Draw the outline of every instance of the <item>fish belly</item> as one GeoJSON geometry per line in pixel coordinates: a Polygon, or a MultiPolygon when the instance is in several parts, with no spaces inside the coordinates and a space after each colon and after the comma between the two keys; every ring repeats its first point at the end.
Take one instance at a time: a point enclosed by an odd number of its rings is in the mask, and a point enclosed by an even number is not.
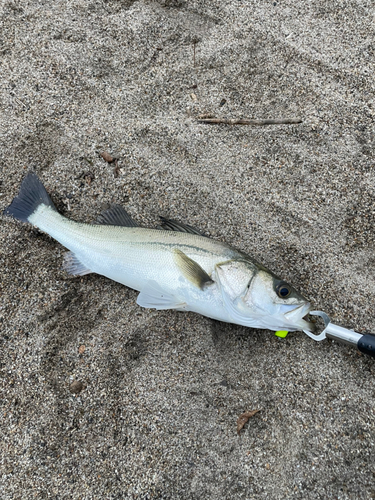
{"type": "MultiPolygon", "coordinates": [[[[215,283],[201,290],[188,281],[181,273],[175,264],[171,248],[176,248],[183,235],[178,233],[167,233],[170,240],[166,243],[161,243],[152,239],[159,231],[155,230],[149,230],[149,237],[146,229],[90,225],[78,223],[70,220],[48,207],[42,206],[30,217],[30,222],[55,239],[72,252],[81,263],[90,271],[104,276],[138,291],[142,291],[150,281],[156,282],[165,293],[174,298],[176,303],[185,304],[180,310],[192,311],[211,318],[227,322],[233,322],[225,310],[220,293],[215,283]]],[[[199,262],[211,273],[214,265],[207,257],[199,262]]]]}

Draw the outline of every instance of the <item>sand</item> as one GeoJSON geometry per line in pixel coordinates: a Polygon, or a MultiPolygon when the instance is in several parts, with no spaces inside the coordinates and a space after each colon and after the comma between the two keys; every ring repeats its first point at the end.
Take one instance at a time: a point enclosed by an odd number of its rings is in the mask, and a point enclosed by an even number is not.
{"type": "MultiPolygon", "coordinates": [[[[161,215],[186,222],[253,255],[292,284],[337,323],[362,333],[374,332],[375,262],[374,252],[375,198],[374,143],[374,10],[372,2],[215,1],[69,1],[3,0],[0,4],[0,206],[4,209],[17,193],[22,178],[30,168],[38,173],[60,211],[72,219],[90,222],[110,203],[121,203],[141,225],[156,226],[161,215]],[[197,120],[202,114],[222,118],[302,118],[302,124],[260,126],[205,125],[197,120]],[[108,164],[100,154],[106,150],[118,161],[108,164]]],[[[1,408],[1,499],[290,499],[374,499],[375,361],[350,347],[326,340],[318,344],[299,331],[279,340],[272,332],[224,324],[190,313],[145,310],[136,305],[136,292],[97,275],[71,277],[61,270],[63,247],[31,226],[3,218],[0,231],[1,289],[1,408]],[[237,436],[237,419],[243,412],[260,409],[237,436]]]]}

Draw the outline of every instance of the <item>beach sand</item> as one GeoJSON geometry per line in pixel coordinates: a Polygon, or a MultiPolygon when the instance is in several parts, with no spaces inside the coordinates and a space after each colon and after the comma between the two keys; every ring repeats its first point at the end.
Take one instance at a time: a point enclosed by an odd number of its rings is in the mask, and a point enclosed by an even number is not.
{"type": "MultiPolygon", "coordinates": [[[[36,170],[61,213],[75,220],[90,222],[110,203],[121,203],[138,223],[154,228],[160,215],[180,220],[249,253],[292,284],[336,323],[363,333],[374,332],[375,275],[374,66],[374,11],[372,2],[212,1],[61,1],[11,0],[0,3],[0,208],[8,207],[28,169],[36,170]],[[201,115],[223,118],[302,118],[302,124],[261,126],[209,125],[197,121],[201,115]],[[118,160],[110,164],[100,156],[105,150],[118,160]]],[[[33,227],[2,217],[0,229],[1,300],[0,304],[1,500],[38,499],[356,499],[375,498],[374,360],[350,347],[326,340],[318,344],[299,331],[279,340],[273,332],[223,324],[192,313],[146,310],[136,305],[136,292],[97,275],[71,277],[61,270],[63,247],[33,227]],[[237,419],[243,412],[260,409],[237,435],[237,419]]]]}

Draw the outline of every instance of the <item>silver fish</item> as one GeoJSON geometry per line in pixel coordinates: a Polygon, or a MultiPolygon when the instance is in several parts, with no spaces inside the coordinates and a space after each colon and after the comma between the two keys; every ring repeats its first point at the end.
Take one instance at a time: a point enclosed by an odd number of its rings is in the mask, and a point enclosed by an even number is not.
{"type": "Polygon", "coordinates": [[[139,291],[137,302],[142,307],[160,309],[174,309],[180,311],[192,311],[214,319],[249,327],[275,330],[313,330],[313,325],[302,318],[311,310],[310,303],[290,285],[278,277],[250,256],[226,244],[207,238],[191,227],[171,220],[163,219],[165,230],[143,228],[133,221],[121,206],[115,205],[99,216],[98,223],[93,225],[75,222],[59,214],[43,185],[35,173],[29,172],[22,182],[19,193],[4,213],[22,221],[31,223],[58,241],[69,250],[64,258],[64,268],[71,274],[81,276],[90,273],[97,273],[139,291]]]}

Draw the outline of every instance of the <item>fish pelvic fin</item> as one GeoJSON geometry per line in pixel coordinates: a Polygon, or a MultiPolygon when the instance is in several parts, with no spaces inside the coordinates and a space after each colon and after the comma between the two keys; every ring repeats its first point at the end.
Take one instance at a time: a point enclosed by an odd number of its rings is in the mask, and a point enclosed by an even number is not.
{"type": "Polygon", "coordinates": [[[100,214],[94,224],[103,225],[108,225],[128,227],[139,227],[139,224],[133,220],[123,207],[121,205],[113,204],[111,207],[100,214]]]}
{"type": "Polygon", "coordinates": [[[194,285],[202,290],[203,290],[206,285],[213,283],[213,281],[209,275],[204,270],[199,264],[187,256],[185,253],[178,249],[174,249],[174,259],[176,264],[186,279],[187,279],[194,285]]]}
{"type": "Polygon", "coordinates": [[[4,210],[3,215],[7,216],[11,216],[23,222],[29,222],[29,217],[37,210],[40,205],[44,205],[49,207],[56,211],[56,208],[42,183],[34,172],[30,171],[22,181],[18,195],[13,200],[11,204],[4,210]]]}
{"type": "Polygon", "coordinates": [[[142,289],[137,298],[137,304],[145,308],[151,308],[159,310],[175,309],[176,310],[187,310],[187,304],[177,299],[172,295],[166,292],[161,288],[157,282],[153,280],[149,280],[142,289]]]}
{"type": "Polygon", "coordinates": [[[64,258],[62,268],[67,272],[72,275],[81,276],[92,273],[93,272],[84,265],[77,257],[73,252],[69,251],[64,254],[64,258]]]}

